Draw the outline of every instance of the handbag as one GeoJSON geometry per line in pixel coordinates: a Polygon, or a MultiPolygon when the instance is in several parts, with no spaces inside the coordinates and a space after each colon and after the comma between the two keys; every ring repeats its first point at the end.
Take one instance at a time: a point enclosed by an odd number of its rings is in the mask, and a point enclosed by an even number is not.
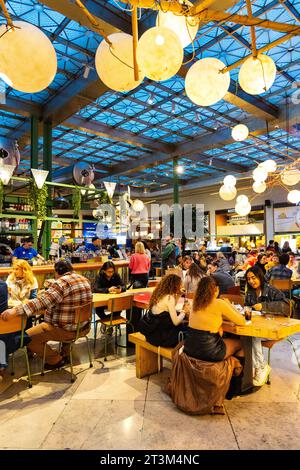
{"type": "Polygon", "coordinates": [[[146,311],[146,312],[140,320],[139,323],[139,330],[142,334],[146,336],[150,334],[158,328],[160,323],[160,320],[157,315],[155,315],[150,311],[146,311]]]}

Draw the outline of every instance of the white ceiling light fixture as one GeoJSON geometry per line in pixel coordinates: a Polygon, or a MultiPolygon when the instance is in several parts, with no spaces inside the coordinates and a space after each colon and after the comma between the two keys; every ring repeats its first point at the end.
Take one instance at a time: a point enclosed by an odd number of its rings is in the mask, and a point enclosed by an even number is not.
{"type": "Polygon", "coordinates": [[[276,171],[277,167],[277,163],[272,159],[269,159],[259,164],[258,166],[264,168],[268,173],[272,173],[276,171]]]}
{"type": "Polygon", "coordinates": [[[293,186],[297,184],[300,180],[300,173],[299,169],[288,169],[281,174],[281,179],[284,184],[288,186],[293,186]]]}
{"type": "Polygon", "coordinates": [[[139,66],[141,67],[147,77],[156,81],[163,81],[171,78],[178,72],[183,60],[183,49],[180,41],[177,35],[170,29],[163,27],[154,27],[147,30],[141,37],[138,43],[137,50],[137,58],[139,66]]]}
{"type": "Polygon", "coordinates": [[[245,195],[240,195],[239,197],[238,195],[236,202],[237,200],[237,203],[241,206],[247,205],[249,202],[249,200],[247,196],[245,195]]]}
{"type": "Polygon", "coordinates": [[[288,201],[294,204],[298,204],[300,201],[300,191],[298,190],[293,190],[289,192],[287,198],[288,201]]]}
{"type": "Polygon", "coordinates": [[[272,58],[266,55],[262,54],[259,54],[255,57],[251,56],[243,63],[239,72],[239,83],[242,89],[249,94],[253,95],[257,95],[265,93],[266,91],[270,89],[274,82],[276,77],[276,66],[272,58]]]}
{"type": "Polygon", "coordinates": [[[133,37],[126,33],[118,32],[120,33],[114,33],[108,36],[109,41],[113,44],[110,46],[104,39],[100,44],[96,52],[95,60],[96,70],[99,77],[106,86],[113,90],[121,92],[129,91],[137,87],[143,81],[144,75],[139,63],[139,80],[135,80],[134,73],[133,48],[132,45],[133,41],[133,37]]]}
{"type": "Polygon", "coordinates": [[[143,201],[136,199],[135,201],[134,199],[132,206],[135,212],[140,212],[144,209],[144,205],[143,201]]]}
{"type": "Polygon", "coordinates": [[[253,184],[252,189],[253,187],[253,191],[259,194],[264,192],[267,188],[267,186],[265,182],[255,181],[253,184]]]}
{"type": "Polygon", "coordinates": [[[176,168],[176,172],[179,174],[183,174],[184,172],[184,167],[182,165],[178,165],[176,168]]]}
{"type": "Polygon", "coordinates": [[[237,191],[236,189],[233,185],[232,187],[223,185],[220,189],[219,192],[220,198],[226,201],[228,201],[232,200],[236,197],[237,191]]]}
{"type": "Polygon", "coordinates": [[[185,89],[187,95],[192,102],[200,106],[210,106],[215,104],[223,98],[229,89],[230,81],[230,76],[229,72],[222,73],[222,71],[225,67],[225,64],[221,61],[215,58],[207,58],[196,61],[196,63],[191,66],[187,73],[185,80],[185,89]]]}
{"type": "Polygon", "coordinates": [[[199,20],[195,17],[188,17],[184,16],[176,15],[171,12],[167,12],[159,11],[156,20],[156,26],[160,26],[171,29],[178,37],[180,40],[183,48],[189,45],[195,38],[197,34],[199,26],[199,20]]]}
{"type": "Polygon", "coordinates": [[[224,185],[225,186],[230,187],[234,187],[236,185],[236,181],[237,181],[235,177],[232,175],[227,175],[224,179],[223,181],[224,185]]]}
{"type": "Polygon", "coordinates": [[[253,177],[254,181],[259,182],[265,182],[268,177],[268,173],[264,168],[258,167],[253,171],[253,177]]]}
{"type": "Polygon", "coordinates": [[[31,172],[33,176],[35,182],[38,189],[42,189],[43,186],[46,180],[49,173],[50,172],[46,170],[36,169],[31,169],[31,172]]]}
{"type": "Polygon", "coordinates": [[[4,185],[8,185],[9,182],[12,176],[15,169],[15,167],[14,165],[10,165],[2,164],[4,165],[0,165],[0,179],[3,184],[4,185]]]}
{"type": "Polygon", "coordinates": [[[27,93],[36,93],[42,91],[50,85],[56,75],[57,69],[57,58],[55,50],[51,42],[45,34],[37,27],[29,23],[22,21],[14,21],[14,29],[11,29],[6,35],[7,25],[0,25],[0,64],[1,78],[10,86],[19,91],[27,93]]]}
{"type": "Polygon", "coordinates": [[[249,130],[247,126],[243,124],[239,124],[235,126],[234,126],[231,133],[234,140],[239,142],[243,141],[247,139],[249,135],[249,130]]]}
{"type": "Polygon", "coordinates": [[[241,216],[245,216],[249,214],[251,211],[251,205],[248,201],[248,203],[244,205],[242,205],[238,203],[236,204],[235,209],[236,213],[241,216]]]}

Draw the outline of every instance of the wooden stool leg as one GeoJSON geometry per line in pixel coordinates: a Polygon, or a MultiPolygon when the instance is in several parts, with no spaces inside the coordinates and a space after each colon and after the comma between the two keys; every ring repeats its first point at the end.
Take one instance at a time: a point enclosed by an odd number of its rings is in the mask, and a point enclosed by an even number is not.
{"type": "MultiPolygon", "coordinates": [[[[154,352],[150,351],[137,345],[136,346],[136,378],[142,378],[148,375],[154,374],[158,372],[158,359],[157,361],[158,355],[154,352]]],[[[162,365],[162,357],[161,359],[161,367],[162,365]]]]}

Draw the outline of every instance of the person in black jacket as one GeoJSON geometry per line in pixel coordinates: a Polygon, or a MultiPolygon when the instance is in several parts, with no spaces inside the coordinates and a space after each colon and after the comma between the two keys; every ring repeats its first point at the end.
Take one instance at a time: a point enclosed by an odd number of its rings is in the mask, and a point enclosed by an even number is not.
{"type": "MultiPolygon", "coordinates": [[[[126,291],[126,287],[123,281],[120,276],[117,272],[114,263],[110,261],[105,262],[100,270],[93,287],[93,293],[115,293],[117,294],[126,291]]],[[[97,315],[102,319],[106,317],[104,313],[105,307],[97,307],[96,310],[97,315]]]]}

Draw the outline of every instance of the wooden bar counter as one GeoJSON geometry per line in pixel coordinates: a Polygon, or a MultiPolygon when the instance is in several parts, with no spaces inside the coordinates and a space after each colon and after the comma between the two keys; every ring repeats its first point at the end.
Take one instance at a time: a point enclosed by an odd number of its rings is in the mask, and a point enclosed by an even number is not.
{"type": "MultiPolygon", "coordinates": [[[[93,283],[98,273],[104,262],[87,262],[83,263],[79,263],[73,264],[74,271],[86,277],[93,283]]],[[[45,265],[43,266],[32,266],[32,270],[38,282],[39,288],[42,288],[45,280],[54,277],[54,265],[45,265]]],[[[113,261],[121,277],[125,283],[128,283],[128,268],[129,262],[125,260],[118,261],[113,261]]],[[[12,266],[8,267],[0,267],[0,279],[5,280],[12,271],[12,266]]]]}

